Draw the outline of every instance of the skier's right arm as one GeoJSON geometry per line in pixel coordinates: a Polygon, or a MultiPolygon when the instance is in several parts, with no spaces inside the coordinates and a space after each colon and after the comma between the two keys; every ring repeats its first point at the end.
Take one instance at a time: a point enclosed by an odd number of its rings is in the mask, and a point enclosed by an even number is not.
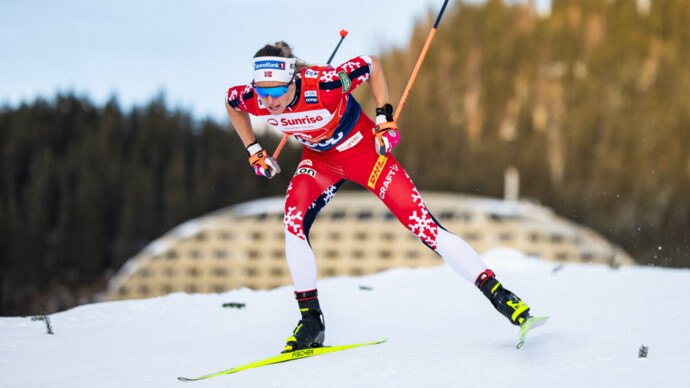
{"type": "Polygon", "coordinates": [[[226,100],[226,109],[231,122],[242,141],[249,156],[249,162],[254,169],[256,174],[269,178],[273,177],[281,171],[277,161],[266,152],[256,140],[248,113],[234,109],[226,100]]]}

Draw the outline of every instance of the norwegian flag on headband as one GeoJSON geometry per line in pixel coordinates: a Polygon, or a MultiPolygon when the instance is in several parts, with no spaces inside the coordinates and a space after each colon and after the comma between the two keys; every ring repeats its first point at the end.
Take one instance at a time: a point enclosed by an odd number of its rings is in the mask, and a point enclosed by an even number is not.
{"type": "Polygon", "coordinates": [[[272,71],[265,71],[264,73],[264,77],[272,77],[272,71]]]}

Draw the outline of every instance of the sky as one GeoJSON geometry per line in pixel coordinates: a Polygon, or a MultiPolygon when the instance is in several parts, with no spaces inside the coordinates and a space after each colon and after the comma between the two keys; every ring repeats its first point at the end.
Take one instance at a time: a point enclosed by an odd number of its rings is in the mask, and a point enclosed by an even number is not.
{"type": "Polygon", "coordinates": [[[177,377],[196,377],[220,371],[278,354],[300,317],[291,286],[255,291],[245,288],[218,294],[173,294],[156,298],[92,304],[49,315],[53,335],[48,335],[45,321],[33,321],[28,317],[0,317],[0,374],[3,388],[144,387],[284,387],[288,386],[381,388],[456,387],[642,387],[687,387],[690,343],[687,326],[690,315],[686,298],[690,291],[690,270],[632,266],[613,268],[597,264],[548,262],[508,248],[494,248],[481,256],[496,273],[499,281],[530,305],[532,314],[551,316],[544,326],[531,330],[523,347],[517,350],[518,329],[501,316],[475,287],[444,265],[427,268],[396,268],[375,275],[322,279],[319,283],[319,299],[326,321],[325,345],[341,345],[387,339],[385,343],[257,368],[193,383],[178,382],[177,377]],[[223,308],[226,303],[244,304],[244,308],[223,308]],[[647,356],[640,359],[640,347],[647,347],[647,356]]]}
{"type": "MultiPolygon", "coordinates": [[[[14,107],[23,102],[32,102],[38,95],[51,100],[58,93],[74,92],[100,105],[115,95],[123,109],[145,105],[160,93],[164,94],[169,108],[190,111],[196,119],[227,120],[223,100],[228,87],[251,82],[251,56],[265,44],[283,40],[292,45],[297,56],[310,63],[325,63],[340,39],[339,31],[345,28],[349,33],[332,62],[339,63],[361,54],[378,55],[394,47],[404,47],[409,40],[414,23],[431,12],[434,18],[442,4],[443,0],[351,0],[347,2],[203,0],[130,0],[114,1],[92,0],[35,0],[0,2],[0,104],[14,107]]],[[[549,0],[539,0],[540,7],[549,0]]]]}

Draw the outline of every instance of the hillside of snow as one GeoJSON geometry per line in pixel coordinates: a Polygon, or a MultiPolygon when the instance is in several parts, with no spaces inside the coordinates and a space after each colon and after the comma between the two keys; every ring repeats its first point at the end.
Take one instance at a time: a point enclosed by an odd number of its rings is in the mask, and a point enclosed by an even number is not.
{"type": "Polygon", "coordinates": [[[686,387],[690,382],[690,309],[686,299],[690,294],[690,270],[637,267],[610,268],[598,265],[549,263],[503,247],[482,255],[504,285],[532,306],[533,315],[551,315],[549,323],[531,332],[522,350],[515,349],[519,330],[498,314],[478,290],[443,265],[434,268],[398,269],[364,277],[323,279],[319,284],[320,301],[326,317],[326,344],[336,345],[388,338],[385,344],[355,349],[249,370],[196,382],[177,382],[177,376],[194,377],[223,370],[278,353],[300,316],[290,286],[268,291],[237,290],[221,294],[190,295],[177,294],[146,300],[102,303],[83,306],[49,316],[55,335],[46,334],[46,323],[22,317],[0,318],[0,386],[5,387],[284,387],[481,387],[686,387]],[[647,358],[638,358],[641,344],[649,347],[647,358]],[[223,303],[244,303],[244,308],[224,308],[223,303]]]}

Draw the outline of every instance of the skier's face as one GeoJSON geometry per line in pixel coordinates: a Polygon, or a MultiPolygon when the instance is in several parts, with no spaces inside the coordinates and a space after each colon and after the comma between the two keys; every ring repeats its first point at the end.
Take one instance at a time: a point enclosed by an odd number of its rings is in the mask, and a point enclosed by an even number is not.
{"type": "Polygon", "coordinates": [[[257,96],[266,109],[268,109],[271,114],[278,115],[282,113],[293,100],[296,88],[293,82],[287,83],[271,81],[265,81],[263,82],[257,82],[254,86],[255,91],[257,96]]]}

